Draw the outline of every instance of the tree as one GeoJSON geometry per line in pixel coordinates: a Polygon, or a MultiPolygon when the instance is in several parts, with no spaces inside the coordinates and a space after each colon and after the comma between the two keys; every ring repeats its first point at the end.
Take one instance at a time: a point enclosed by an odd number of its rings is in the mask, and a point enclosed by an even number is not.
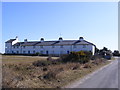
{"type": "Polygon", "coordinates": [[[103,47],[104,52],[105,51],[107,51],[109,50],[105,47],[103,47]]]}
{"type": "Polygon", "coordinates": [[[99,51],[99,50],[96,46],[95,48],[95,53],[98,53],[99,51]]]}
{"type": "Polygon", "coordinates": [[[118,50],[114,50],[113,55],[114,56],[120,56],[120,54],[118,50]]]}

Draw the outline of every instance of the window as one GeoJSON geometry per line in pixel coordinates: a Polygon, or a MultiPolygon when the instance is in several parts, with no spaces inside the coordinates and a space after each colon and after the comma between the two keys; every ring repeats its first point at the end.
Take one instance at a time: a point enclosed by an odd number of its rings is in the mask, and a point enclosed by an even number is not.
{"type": "Polygon", "coordinates": [[[54,51],[52,51],[52,54],[54,54],[54,51]]]}
{"type": "Polygon", "coordinates": [[[59,46],[62,48],[63,48],[63,45],[59,46]]]}
{"type": "Polygon", "coordinates": [[[76,45],[74,45],[73,48],[76,48],[76,45]]]}
{"type": "Polygon", "coordinates": [[[67,54],[69,54],[69,51],[67,51],[67,54]]]}
{"type": "Polygon", "coordinates": [[[25,46],[22,47],[25,48],[25,46]]]}
{"type": "Polygon", "coordinates": [[[20,51],[17,51],[17,55],[19,52],[20,51]]]}
{"type": "Polygon", "coordinates": [[[40,46],[40,48],[43,48],[43,46],[40,46]]]}
{"type": "Polygon", "coordinates": [[[32,47],[35,48],[35,46],[32,47]]]}
{"type": "Polygon", "coordinates": [[[52,48],[56,47],[54,46],[53,44],[52,48]]]}
{"type": "Polygon", "coordinates": [[[86,48],[86,45],[83,45],[83,48],[86,48]]]}
{"type": "Polygon", "coordinates": [[[28,51],[28,54],[30,54],[30,51],[28,51]]]}
{"type": "Polygon", "coordinates": [[[35,55],[35,50],[33,52],[35,55]]]}
{"type": "Polygon", "coordinates": [[[11,52],[14,53],[14,51],[11,52]]]}
{"type": "Polygon", "coordinates": [[[43,54],[43,51],[40,51],[41,54],[43,54]]]}
{"type": "Polygon", "coordinates": [[[15,48],[15,46],[12,47],[15,48]]]}
{"type": "Polygon", "coordinates": [[[47,50],[46,53],[47,54],[49,54],[47,50]]]}
{"type": "Polygon", "coordinates": [[[19,48],[19,46],[16,47],[19,48]]]}
{"type": "Polygon", "coordinates": [[[24,54],[27,52],[23,51],[24,54]]]}
{"type": "Polygon", "coordinates": [[[6,52],[9,53],[9,50],[6,52]]]}
{"type": "Polygon", "coordinates": [[[63,51],[60,51],[60,54],[63,54],[63,51]]]}

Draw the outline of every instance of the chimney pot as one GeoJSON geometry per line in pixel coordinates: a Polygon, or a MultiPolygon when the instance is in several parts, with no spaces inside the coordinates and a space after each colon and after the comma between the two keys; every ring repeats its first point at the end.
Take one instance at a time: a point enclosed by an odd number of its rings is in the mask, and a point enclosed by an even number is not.
{"type": "Polygon", "coordinates": [[[82,37],[79,38],[80,42],[81,41],[85,39],[82,37]]]}
{"type": "Polygon", "coordinates": [[[44,38],[39,39],[41,40],[42,43],[44,40],[44,38]]]}
{"type": "Polygon", "coordinates": [[[59,37],[59,41],[62,41],[64,39],[61,37],[59,37]]]}
{"type": "Polygon", "coordinates": [[[27,42],[27,39],[24,39],[24,42],[27,42]]]}

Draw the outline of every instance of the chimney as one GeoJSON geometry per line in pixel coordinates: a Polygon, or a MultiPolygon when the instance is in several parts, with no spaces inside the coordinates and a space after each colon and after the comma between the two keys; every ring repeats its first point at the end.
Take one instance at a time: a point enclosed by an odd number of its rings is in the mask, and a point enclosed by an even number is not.
{"type": "Polygon", "coordinates": [[[27,42],[27,39],[24,39],[24,42],[27,42]]]}
{"type": "Polygon", "coordinates": [[[85,39],[83,37],[79,37],[79,40],[82,41],[85,39]]]}
{"type": "Polygon", "coordinates": [[[63,41],[62,37],[59,37],[59,41],[63,41]]]}
{"type": "Polygon", "coordinates": [[[41,38],[40,41],[43,42],[44,42],[44,38],[41,38]]]}
{"type": "Polygon", "coordinates": [[[16,41],[18,41],[18,36],[15,37],[16,41]]]}

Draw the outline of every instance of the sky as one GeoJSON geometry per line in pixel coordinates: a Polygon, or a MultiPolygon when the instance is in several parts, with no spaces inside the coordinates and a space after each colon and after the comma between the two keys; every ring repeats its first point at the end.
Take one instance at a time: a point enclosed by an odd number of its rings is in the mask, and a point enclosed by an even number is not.
{"type": "Polygon", "coordinates": [[[65,40],[78,40],[80,36],[85,38],[84,39],[95,44],[99,49],[106,47],[111,50],[113,51],[118,49],[118,3],[116,2],[3,2],[2,5],[2,48],[0,48],[0,51],[4,52],[4,49],[5,41],[12,39],[18,36],[19,40],[20,41],[24,41],[24,39],[28,39],[28,41],[36,41],[40,40],[41,37],[43,37],[45,41],[52,40],[57,40],[60,36],[65,40]]]}

